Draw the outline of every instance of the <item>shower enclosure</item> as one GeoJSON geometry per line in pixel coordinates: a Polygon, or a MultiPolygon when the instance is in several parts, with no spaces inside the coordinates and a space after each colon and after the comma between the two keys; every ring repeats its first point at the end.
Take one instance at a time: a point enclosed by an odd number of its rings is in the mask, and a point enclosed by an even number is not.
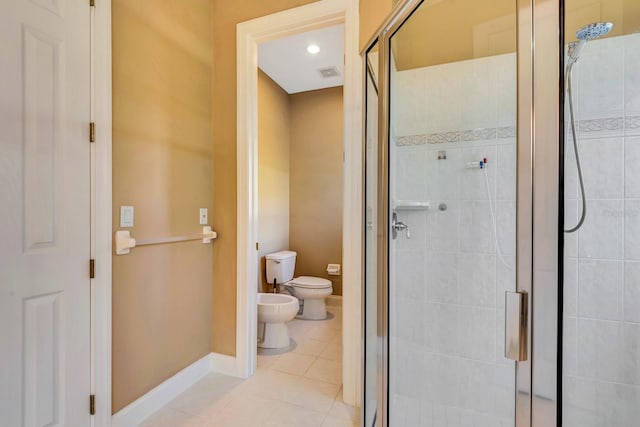
{"type": "Polygon", "coordinates": [[[640,3],[636,0],[424,0],[399,1],[390,17],[364,51],[366,108],[365,192],[364,375],[363,424],[368,426],[513,426],[636,427],[640,419],[640,55],[640,3]]]}

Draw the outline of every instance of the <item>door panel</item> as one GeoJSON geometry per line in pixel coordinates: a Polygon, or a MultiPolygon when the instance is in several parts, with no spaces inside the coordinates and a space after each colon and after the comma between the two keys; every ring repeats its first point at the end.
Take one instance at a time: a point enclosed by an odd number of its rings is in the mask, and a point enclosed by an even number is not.
{"type": "Polygon", "coordinates": [[[516,291],[516,217],[517,107],[516,2],[447,1],[434,3],[424,2],[388,37],[390,52],[387,71],[389,76],[389,131],[388,135],[389,195],[388,201],[389,233],[389,357],[388,422],[390,426],[409,425],[431,426],[462,425],[515,426],[516,363],[504,357],[505,291],[516,291]]]}
{"type": "Polygon", "coordinates": [[[0,250],[0,338],[2,342],[0,376],[0,424],[10,426],[74,426],[89,425],[88,398],[90,391],[90,282],[88,276],[88,261],[90,257],[90,157],[88,138],[90,103],[89,2],[79,0],[25,1],[13,0],[2,2],[0,17],[0,37],[4,41],[0,65],[1,119],[0,198],[0,234],[3,240],[0,250]]]}

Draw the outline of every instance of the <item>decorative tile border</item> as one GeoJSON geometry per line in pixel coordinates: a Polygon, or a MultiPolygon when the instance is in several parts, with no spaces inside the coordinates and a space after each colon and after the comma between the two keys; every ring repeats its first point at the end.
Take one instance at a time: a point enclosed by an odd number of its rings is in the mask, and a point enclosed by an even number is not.
{"type": "Polygon", "coordinates": [[[434,133],[427,135],[427,142],[430,144],[451,143],[460,141],[461,132],[457,131],[452,132],[434,133]]]}
{"type": "Polygon", "coordinates": [[[578,121],[578,132],[583,137],[595,137],[601,134],[609,134],[613,133],[621,136],[623,132],[626,134],[640,134],[640,116],[628,116],[624,117],[616,117],[600,119],[584,120],[578,121]]]}
{"type": "Polygon", "coordinates": [[[577,124],[578,124],[578,132],[582,134],[588,134],[601,132],[622,131],[625,121],[623,117],[615,117],[613,118],[594,119],[588,120],[579,120],[577,124]]]}
{"type": "Polygon", "coordinates": [[[469,141],[484,140],[495,139],[497,136],[497,128],[482,128],[484,129],[467,130],[462,132],[462,141],[469,141]]]}
{"type": "Polygon", "coordinates": [[[640,133],[640,116],[629,116],[625,118],[625,132],[628,133],[640,133]]]}
{"type": "MultiPolygon", "coordinates": [[[[428,144],[436,144],[479,141],[495,139],[516,138],[516,126],[507,126],[509,127],[486,128],[458,131],[403,136],[395,138],[397,146],[416,146],[428,144]]],[[[616,132],[630,134],[640,134],[640,116],[628,116],[624,117],[617,117],[597,119],[583,120],[578,121],[577,125],[579,134],[584,137],[594,137],[599,134],[606,133],[610,134],[616,132]]]]}
{"type": "Polygon", "coordinates": [[[516,129],[513,125],[509,127],[486,128],[458,131],[444,132],[403,136],[394,138],[397,146],[415,146],[429,144],[436,144],[477,141],[496,139],[512,138],[516,136],[516,129]]]}
{"type": "Polygon", "coordinates": [[[515,138],[516,136],[516,127],[514,126],[511,126],[507,127],[501,127],[497,128],[497,136],[499,139],[506,138],[515,138]]]}
{"type": "Polygon", "coordinates": [[[395,138],[397,146],[413,146],[422,145],[426,144],[427,140],[427,135],[411,135],[409,136],[403,136],[395,138]]]}

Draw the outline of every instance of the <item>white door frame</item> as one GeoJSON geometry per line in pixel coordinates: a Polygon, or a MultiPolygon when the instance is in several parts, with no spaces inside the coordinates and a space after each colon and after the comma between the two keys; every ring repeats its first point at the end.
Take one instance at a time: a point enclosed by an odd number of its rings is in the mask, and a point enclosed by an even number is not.
{"type": "Polygon", "coordinates": [[[111,0],[97,0],[91,13],[92,106],[92,121],[96,123],[96,141],[92,146],[93,175],[92,180],[92,211],[93,223],[91,252],[95,263],[95,277],[92,281],[93,322],[92,349],[92,390],[96,397],[96,411],[93,420],[93,427],[111,427],[111,365],[112,343],[111,338],[112,254],[112,95],[111,0]]]}
{"type": "Polygon", "coordinates": [[[239,376],[247,377],[253,374],[256,366],[257,304],[256,300],[258,271],[256,243],[258,239],[257,230],[258,195],[257,176],[257,70],[258,44],[275,39],[341,23],[345,23],[344,133],[343,200],[343,393],[345,403],[359,406],[361,395],[361,342],[362,218],[362,87],[361,58],[358,51],[358,0],[323,0],[306,5],[241,23],[237,25],[237,267],[237,307],[236,362],[239,376]]]}

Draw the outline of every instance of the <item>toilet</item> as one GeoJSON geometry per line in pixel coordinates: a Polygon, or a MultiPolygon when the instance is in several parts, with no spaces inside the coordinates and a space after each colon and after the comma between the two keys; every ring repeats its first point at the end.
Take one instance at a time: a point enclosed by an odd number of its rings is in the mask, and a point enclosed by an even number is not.
{"type": "Polygon", "coordinates": [[[286,323],[295,317],[299,309],[299,303],[297,299],[289,295],[283,294],[257,293],[257,303],[258,333],[260,337],[258,343],[258,347],[268,349],[276,349],[290,347],[291,343],[286,323]]]}
{"type": "Polygon", "coordinates": [[[297,254],[293,251],[282,251],[266,255],[266,274],[268,283],[273,284],[275,280],[280,287],[279,292],[285,294],[290,294],[300,300],[301,309],[296,318],[311,320],[323,320],[327,318],[326,304],[325,301],[326,297],[332,294],[332,281],[322,278],[307,276],[292,277],[294,276],[295,263],[297,254]]]}

